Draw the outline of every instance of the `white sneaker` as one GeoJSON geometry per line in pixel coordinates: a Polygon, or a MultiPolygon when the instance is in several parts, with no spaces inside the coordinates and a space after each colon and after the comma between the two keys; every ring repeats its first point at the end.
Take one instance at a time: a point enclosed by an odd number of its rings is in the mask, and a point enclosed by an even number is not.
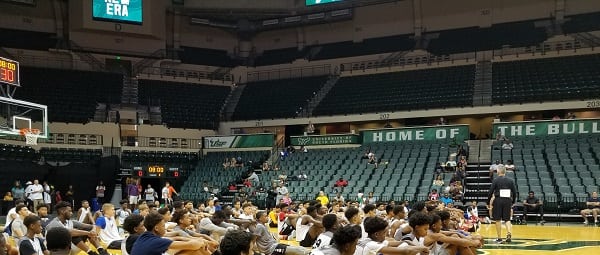
{"type": "Polygon", "coordinates": [[[587,220],[583,222],[584,225],[588,225],[588,221],[587,220]]]}

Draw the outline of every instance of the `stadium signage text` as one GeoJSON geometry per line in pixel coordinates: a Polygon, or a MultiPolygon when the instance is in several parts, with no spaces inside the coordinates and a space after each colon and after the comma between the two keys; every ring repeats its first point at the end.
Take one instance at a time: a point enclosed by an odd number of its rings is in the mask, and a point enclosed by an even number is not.
{"type": "Polygon", "coordinates": [[[272,147],[274,142],[274,134],[254,134],[252,135],[246,135],[224,136],[204,137],[203,140],[204,140],[203,144],[205,149],[217,149],[240,148],[267,147],[272,147]]]}
{"type": "Polygon", "coordinates": [[[347,134],[345,135],[324,135],[302,136],[291,136],[291,144],[295,146],[306,146],[325,145],[329,145],[352,144],[359,144],[359,136],[354,134],[347,134]]]}
{"type": "Polygon", "coordinates": [[[94,19],[109,21],[114,22],[120,22],[138,24],[142,24],[143,14],[143,0],[92,0],[92,13],[94,19]]]}
{"type": "Polygon", "coordinates": [[[455,126],[438,126],[426,127],[404,128],[395,129],[375,130],[363,130],[363,143],[391,142],[410,141],[432,141],[437,140],[456,139],[458,143],[468,138],[469,134],[469,130],[467,125],[459,125],[455,126]]]}
{"type": "Polygon", "coordinates": [[[523,122],[503,123],[495,123],[493,126],[493,133],[494,137],[499,133],[508,137],[533,136],[565,135],[590,134],[600,134],[600,120],[596,119],[587,119],[585,120],[572,120],[550,121],[523,122]]]}
{"type": "Polygon", "coordinates": [[[125,17],[129,16],[128,8],[129,4],[129,0],[105,0],[106,8],[106,14],[109,15],[113,15],[118,16],[125,17]]]}

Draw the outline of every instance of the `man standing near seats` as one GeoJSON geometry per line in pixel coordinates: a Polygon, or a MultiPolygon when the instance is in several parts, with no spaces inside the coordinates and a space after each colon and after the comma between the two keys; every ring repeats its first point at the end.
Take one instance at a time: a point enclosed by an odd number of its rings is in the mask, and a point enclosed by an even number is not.
{"type": "Polygon", "coordinates": [[[527,219],[527,216],[528,212],[532,212],[539,213],[540,215],[540,223],[543,224],[545,223],[544,218],[543,208],[543,204],[540,199],[535,197],[534,191],[529,191],[528,196],[523,202],[524,210],[523,214],[523,218],[526,223],[527,219]]]}
{"type": "Polygon", "coordinates": [[[43,195],[44,190],[43,185],[39,184],[39,180],[35,179],[32,185],[31,186],[29,197],[33,202],[33,209],[37,208],[38,205],[43,204],[44,204],[43,195]]]}
{"type": "Polygon", "coordinates": [[[501,237],[501,232],[502,228],[501,224],[504,220],[507,230],[506,242],[510,244],[512,236],[511,211],[512,205],[515,201],[516,195],[516,188],[513,180],[505,177],[506,170],[504,166],[500,164],[497,168],[498,177],[494,179],[489,190],[488,198],[490,202],[492,213],[492,218],[496,221],[497,243],[504,243],[501,237]]]}
{"type": "Polygon", "coordinates": [[[600,200],[598,197],[598,192],[594,191],[591,196],[587,201],[586,203],[587,207],[587,209],[581,210],[581,214],[584,219],[584,224],[587,225],[588,221],[587,217],[591,214],[593,215],[595,225],[596,224],[598,224],[598,215],[600,212],[600,200]]]}

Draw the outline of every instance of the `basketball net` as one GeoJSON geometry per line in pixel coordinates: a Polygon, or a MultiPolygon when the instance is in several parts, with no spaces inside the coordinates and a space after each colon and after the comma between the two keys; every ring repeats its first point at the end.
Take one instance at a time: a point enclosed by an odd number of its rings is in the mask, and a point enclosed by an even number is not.
{"type": "Polygon", "coordinates": [[[39,139],[40,130],[38,129],[26,128],[22,128],[24,129],[20,129],[20,134],[25,137],[25,143],[28,145],[37,145],[38,137],[39,139]]]}

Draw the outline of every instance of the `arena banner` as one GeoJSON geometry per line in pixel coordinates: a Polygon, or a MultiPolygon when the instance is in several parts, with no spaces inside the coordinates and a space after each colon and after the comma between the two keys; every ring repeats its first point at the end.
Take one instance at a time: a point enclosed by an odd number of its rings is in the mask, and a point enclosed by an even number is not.
{"type": "Polygon", "coordinates": [[[330,145],[353,144],[359,144],[359,135],[355,134],[340,134],[338,135],[321,135],[299,136],[291,136],[291,144],[295,146],[307,146],[326,145],[330,145]]]}
{"type": "Polygon", "coordinates": [[[204,149],[217,149],[240,148],[267,147],[272,147],[274,143],[274,134],[252,134],[250,135],[221,136],[205,137],[203,138],[204,142],[204,149]]]}
{"type": "Polygon", "coordinates": [[[540,121],[508,122],[493,123],[493,136],[496,137],[499,131],[503,135],[509,137],[540,136],[565,135],[594,134],[600,134],[600,119],[577,119],[573,120],[540,121]]]}
{"type": "Polygon", "coordinates": [[[363,144],[383,142],[421,141],[449,140],[450,139],[454,140],[459,143],[469,138],[469,125],[443,125],[441,126],[409,127],[405,128],[386,129],[374,130],[362,130],[362,138],[363,144]]]}

